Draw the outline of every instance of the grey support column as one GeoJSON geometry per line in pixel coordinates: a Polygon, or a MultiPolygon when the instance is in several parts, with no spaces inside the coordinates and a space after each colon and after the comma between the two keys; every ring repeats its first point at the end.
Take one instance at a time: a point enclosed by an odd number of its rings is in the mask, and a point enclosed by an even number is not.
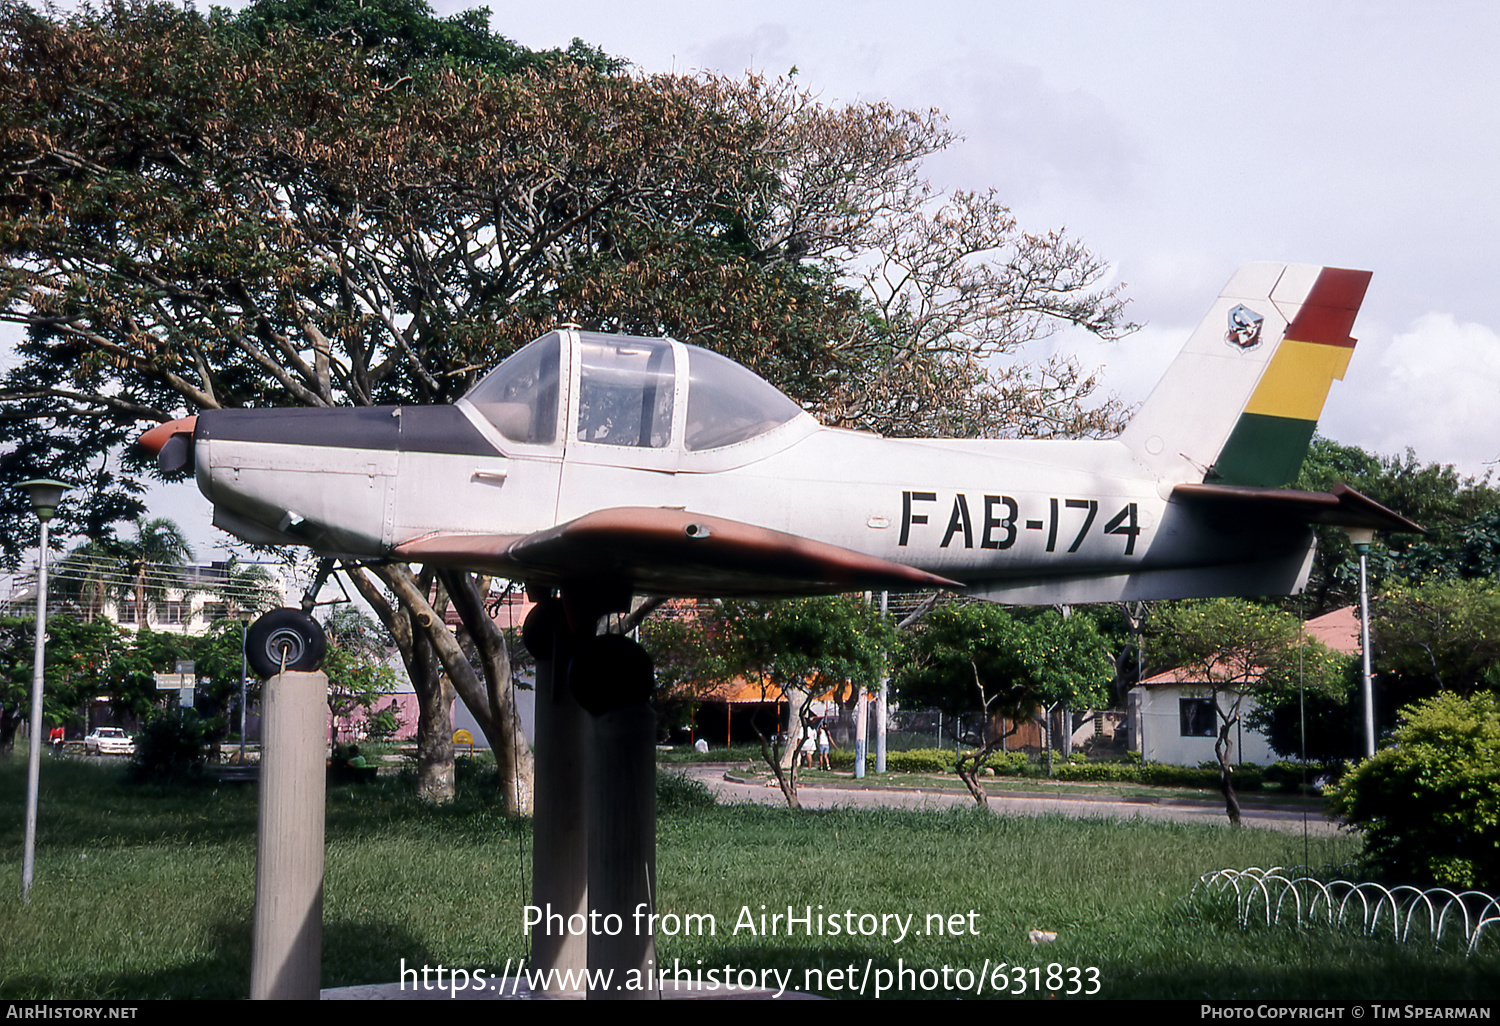
{"type": "Polygon", "coordinates": [[[262,693],[262,752],[257,843],[256,884],[250,997],[254,999],[318,1000],[321,982],[322,897],[324,867],[325,795],[325,742],[327,677],[321,672],[287,672],[268,679],[262,693]]]}

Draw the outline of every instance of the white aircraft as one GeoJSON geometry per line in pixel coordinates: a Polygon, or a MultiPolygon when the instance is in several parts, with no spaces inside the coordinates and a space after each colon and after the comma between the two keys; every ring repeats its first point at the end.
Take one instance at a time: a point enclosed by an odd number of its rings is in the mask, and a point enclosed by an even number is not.
{"type": "Polygon", "coordinates": [[[824,427],[774,387],[723,356],[675,341],[558,329],[519,350],[452,406],[210,411],[158,426],[141,439],[167,469],[194,467],[199,487],[215,506],[215,524],[251,542],[307,545],[323,555],[452,565],[545,587],[674,596],[789,595],[877,588],[963,587],[972,596],[1016,604],[1296,593],[1306,581],[1314,545],[1311,522],[1412,531],[1418,526],[1342,485],[1325,494],[1289,491],[1333,379],[1342,377],[1355,344],[1349,332],[1371,276],[1366,271],[1256,263],[1237,272],[1143,407],[1117,439],[1084,441],[894,439],[824,427]]]}

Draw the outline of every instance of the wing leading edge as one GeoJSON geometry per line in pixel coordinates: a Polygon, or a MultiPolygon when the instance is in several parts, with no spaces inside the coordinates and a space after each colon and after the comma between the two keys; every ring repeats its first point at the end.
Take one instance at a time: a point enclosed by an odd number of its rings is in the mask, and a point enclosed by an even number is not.
{"type": "Polygon", "coordinates": [[[607,579],[626,584],[639,593],[687,597],[792,595],[872,588],[960,588],[959,583],[901,564],[812,539],[722,518],[663,508],[623,507],[593,512],[553,528],[527,535],[432,534],[397,546],[394,554],[406,560],[450,565],[536,583],[562,585],[586,579],[607,579]]]}

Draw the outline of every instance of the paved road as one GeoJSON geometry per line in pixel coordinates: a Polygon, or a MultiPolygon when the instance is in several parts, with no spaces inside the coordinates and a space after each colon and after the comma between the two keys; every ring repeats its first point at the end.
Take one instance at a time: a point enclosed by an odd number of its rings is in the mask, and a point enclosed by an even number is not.
{"type": "MultiPolygon", "coordinates": [[[[1055,813],[1081,818],[1136,818],[1194,823],[1227,824],[1222,802],[1179,798],[1168,799],[1013,794],[992,794],[988,805],[993,812],[1031,815],[1055,813]]],[[[803,805],[810,808],[891,806],[915,809],[973,805],[973,800],[965,790],[826,786],[801,784],[798,793],[803,805]]],[[[1305,829],[1315,837],[1338,834],[1338,825],[1314,808],[1265,806],[1257,802],[1242,805],[1244,825],[1300,833],[1305,829]]],[[[724,765],[688,765],[677,768],[708,785],[722,800],[785,804],[779,788],[727,780],[724,765]]]]}

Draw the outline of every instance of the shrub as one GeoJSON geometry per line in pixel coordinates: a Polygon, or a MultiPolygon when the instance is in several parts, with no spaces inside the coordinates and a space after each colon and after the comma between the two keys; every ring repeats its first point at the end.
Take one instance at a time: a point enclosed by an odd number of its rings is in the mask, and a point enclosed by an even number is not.
{"type": "Polygon", "coordinates": [[[209,740],[209,726],[194,710],[159,709],[153,712],[135,738],[133,777],[139,781],[163,781],[190,778],[201,774],[207,760],[209,740]]]}
{"type": "Polygon", "coordinates": [[[1040,767],[1036,767],[1025,752],[1017,751],[993,753],[986,761],[985,765],[994,769],[997,775],[1027,775],[1035,771],[1040,771],[1040,767]]]}
{"type": "Polygon", "coordinates": [[[887,752],[887,770],[894,772],[933,773],[951,773],[955,771],[956,757],[954,751],[942,749],[915,749],[902,752],[887,752]]]}
{"type": "Polygon", "coordinates": [[[1353,767],[1338,781],[1332,797],[1333,807],[1347,824],[1364,829],[1366,858],[1395,878],[1431,881],[1453,887],[1500,888],[1500,702],[1489,692],[1466,699],[1449,692],[1403,709],[1404,724],[1393,733],[1395,744],[1353,767]]]}
{"type": "MultiPolygon", "coordinates": [[[[1190,767],[1150,762],[1139,767],[1136,778],[1142,783],[1150,785],[1218,790],[1220,784],[1220,771],[1216,763],[1207,763],[1197,767],[1190,767]]],[[[1233,768],[1234,787],[1238,791],[1259,791],[1262,785],[1262,769],[1252,764],[1235,764],[1233,768]]]]}
{"type": "Polygon", "coordinates": [[[711,790],[702,782],[685,774],[658,771],[656,781],[656,799],[658,811],[678,811],[711,808],[717,804],[717,799],[711,790]]]}
{"type": "MultiPolygon", "coordinates": [[[[895,751],[888,749],[886,757],[887,772],[930,773],[954,773],[956,758],[952,751],[940,749],[914,749],[902,751],[895,751]]],[[[852,770],[855,762],[855,752],[851,747],[832,750],[829,754],[831,768],[837,770],[852,770]]],[[[875,762],[875,754],[872,748],[867,754],[866,768],[872,772],[875,762]]]]}
{"type": "Polygon", "coordinates": [[[1328,775],[1333,768],[1333,764],[1309,762],[1305,765],[1287,760],[1281,760],[1264,769],[1263,774],[1265,782],[1287,787],[1300,786],[1305,781],[1311,784],[1328,775]]]}
{"type": "Polygon", "coordinates": [[[370,713],[367,719],[366,732],[367,739],[373,742],[382,742],[390,740],[401,730],[402,724],[395,703],[383,709],[370,713]]]}
{"type": "Polygon", "coordinates": [[[1127,782],[1136,780],[1140,773],[1140,767],[1132,764],[1106,762],[1070,763],[1055,765],[1054,777],[1061,780],[1127,782]]]}
{"type": "MultiPolygon", "coordinates": [[[[1136,757],[1114,762],[1075,758],[1055,763],[1053,779],[1068,781],[1131,782],[1161,786],[1218,790],[1219,772],[1217,764],[1189,767],[1157,763],[1140,763],[1136,757]]],[[[892,772],[925,773],[953,773],[956,769],[956,752],[946,749],[920,749],[887,753],[887,769],[892,772]]],[[[993,752],[980,769],[991,768],[994,776],[1045,777],[1045,766],[1023,751],[993,752]]],[[[1240,791],[1260,791],[1269,771],[1249,763],[1234,765],[1235,788],[1240,791]]],[[[840,749],[831,753],[831,762],[835,769],[852,769],[854,759],[851,749],[840,749]]],[[[1294,767],[1296,780],[1300,780],[1301,767],[1294,767]]],[[[1292,780],[1290,768],[1280,776],[1292,780]]]]}

